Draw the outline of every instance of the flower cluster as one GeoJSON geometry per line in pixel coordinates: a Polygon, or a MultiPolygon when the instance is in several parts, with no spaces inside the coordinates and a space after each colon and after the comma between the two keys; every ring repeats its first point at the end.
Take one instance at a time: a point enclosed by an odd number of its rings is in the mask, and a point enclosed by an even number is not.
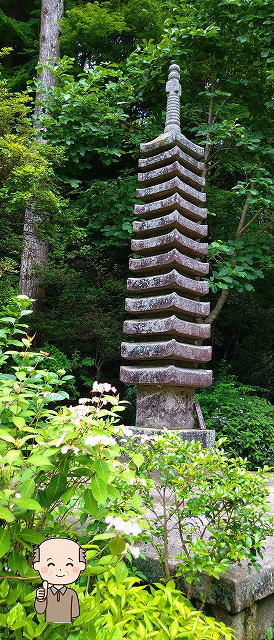
{"type": "Polygon", "coordinates": [[[116,444],[116,440],[111,436],[97,435],[89,435],[85,440],[85,444],[90,445],[88,446],[104,445],[106,445],[104,446],[116,444]]]}
{"type": "Polygon", "coordinates": [[[117,393],[117,391],[115,387],[113,387],[108,383],[98,383],[96,380],[93,384],[92,390],[93,392],[97,392],[104,393],[104,392],[109,393],[111,390],[113,393],[117,393]]]}
{"type": "Polygon", "coordinates": [[[136,523],[133,519],[126,521],[119,517],[108,516],[104,519],[107,525],[108,523],[107,530],[113,527],[117,533],[124,533],[128,535],[132,534],[136,536],[142,532],[142,530],[138,523],[136,523]]]}

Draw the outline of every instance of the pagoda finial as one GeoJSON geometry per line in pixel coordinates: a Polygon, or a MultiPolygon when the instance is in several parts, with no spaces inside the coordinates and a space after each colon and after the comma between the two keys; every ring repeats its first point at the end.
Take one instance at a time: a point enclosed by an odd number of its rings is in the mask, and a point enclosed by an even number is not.
{"type": "Polygon", "coordinates": [[[169,131],[180,131],[180,98],[181,94],[180,75],[180,67],[176,64],[170,64],[169,71],[168,80],[166,84],[167,100],[167,110],[165,128],[165,133],[169,131]]]}

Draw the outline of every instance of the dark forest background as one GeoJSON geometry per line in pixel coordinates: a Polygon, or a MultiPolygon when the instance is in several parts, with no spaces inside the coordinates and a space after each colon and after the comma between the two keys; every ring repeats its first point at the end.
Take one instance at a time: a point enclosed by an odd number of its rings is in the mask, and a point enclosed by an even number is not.
{"type": "MultiPolygon", "coordinates": [[[[55,358],[56,367],[71,370],[76,379],[70,390],[72,397],[87,394],[94,380],[112,382],[123,396],[134,402],[134,388],[127,388],[119,382],[120,350],[125,301],[135,196],[139,144],[155,137],[163,130],[166,104],[165,85],[169,63],[173,60],[180,65],[182,90],[181,109],[182,132],[191,139],[206,146],[209,225],[213,360],[215,379],[229,391],[238,389],[237,402],[246,395],[264,401],[271,396],[271,322],[273,316],[271,302],[271,201],[273,197],[271,136],[273,132],[273,72],[271,64],[271,36],[273,25],[267,0],[183,0],[116,0],[93,2],[66,0],[60,35],[61,58],[54,71],[58,82],[45,99],[41,122],[46,129],[47,145],[40,145],[32,125],[39,42],[40,0],[0,0],[1,79],[0,132],[0,201],[1,211],[0,250],[0,300],[2,309],[18,291],[24,212],[30,198],[34,197],[39,207],[48,209],[47,219],[40,231],[48,239],[50,248],[48,264],[39,274],[45,293],[44,305],[31,317],[31,328],[40,347],[55,358]]],[[[208,421],[224,401],[224,391],[217,397],[215,388],[201,394],[208,421]],[[210,399],[215,392],[215,405],[210,411],[210,399]]],[[[131,407],[127,414],[127,422],[134,421],[131,407]]],[[[231,411],[236,401],[230,398],[226,403],[231,411]]],[[[234,421],[242,419],[238,404],[234,421]]],[[[258,416],[269,410],[261,407],[258,416]]]]}

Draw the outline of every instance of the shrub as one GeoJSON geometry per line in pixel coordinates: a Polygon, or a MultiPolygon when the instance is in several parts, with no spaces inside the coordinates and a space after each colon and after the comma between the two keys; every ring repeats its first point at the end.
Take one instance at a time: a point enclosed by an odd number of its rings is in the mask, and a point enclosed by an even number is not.
{"type": "MultiPolygon", "coordinates": [[[[134,547],[134,541],[146,536],[143,532],[148,527],[138,487],[146,485],[146,480],[138,478],[136,471],[120,460],[122,450],[116,438],[125,436],[125,430],[117,424],[119,412],[125,409],[111,385],[94,383],[92,399],[82,398],[78,406],[50,408],[53,404],[67,399],[67,393],[61,389],[68,379],[64,370],[53,372],[40,368],[45,353],[30,351],[32,339],[27,336],[23,319],[28,313],[27,307],[30,301],[24,296],[17,296],[10,308],[13,314],[2,319],[0,361],[5,370],[0,375],[0,450],[1,464],[0,487],[0,604],[0,638],[4,640],[18,640],[42,637],[46,640],[74,640],[78,639],[115,640],[125,637],[134,640],[144,637],[143,632],[157,640],[174,637],[179,629],[191,639],[230,640],[232,636],[230,630],[198,612],[170,585],[165,588],[161,586],[148,592],[141,586],[136,586],[137,578],[128,578],[129,570],[124,560],[129,560],[140,551],[134,547]],[[34,610],[34,589],[41,580],[31,566],[32,545],[41,543],[48,536],[55,537],[68,536],[78,541],[87,551],[87,568],[81,575],[77,589],[81,603],[81,615],[71,626],[47,624],[34,610]],[[136,630],[135,620],[138,616],[138,626],[136,630]]],[[[138,470],[138,457],[132,460],[138,470]]]]}
{"type": "Polygon", "coordinates": [[[220,378],[213,386],[198,394],[206,424],[208,429],[215,429],[218,437],[224,437],[229,438],[224,445],[225,450],[233,456],[239,456],[247,458],[249,469],[255,469],[264,465],[274,466],[274,407],[266,399],[254,395],[256,389],[242,385],[236,381],[235,377],[231,375],[224,378],[220,378]]]}
{"type": "Polygon", "coordinates": [[[221,442],[217,444],[215,449],[203,449],[200,442],[185,442],[175,433],[167,431],[159,436],[137,435],[123,447],[144,478],[157,472],[157,489],[158,503],[156,507],[147,482],[142,491],[145,503],[152,513],[148,516],[153,522],[153,536],[152,543],[163,565],[166,577],[170,579],[168,556],[171,531],[176,527],[181,544],[181,552],[177,557],[179,564],[178,576],[182,575],[189,585],[188,598],[191,594],[191,586],[201,574],[217,578],[233,563],[240,564],[245,558],[250,566],[258,567],[258,555],[261,556],[265,538],[274,532],[274,519],[269,515],[268,484],[267,474],[261,469],[256,475],[247,470],[245,461],[240,458],[230,459],[221,448],[221,442]]]}

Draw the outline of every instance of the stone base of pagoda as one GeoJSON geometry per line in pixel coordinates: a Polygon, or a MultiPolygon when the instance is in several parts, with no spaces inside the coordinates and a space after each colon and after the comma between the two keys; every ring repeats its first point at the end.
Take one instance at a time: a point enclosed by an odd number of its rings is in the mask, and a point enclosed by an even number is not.
{"type": "MultiPolygon", "coordinates": [[[[192,429],[173,429],[173,431],[183,439],[181,440],[194,441],[199,441],[204,448],[210,448],[214,447],[215,441],[215,430],[203,430],[194,428],[192,429]]],[[[159,435],[163,434],[163,429],[158,429],[151,427],[143,427],[129,426],[128,428],[132,431],[134,435],[138,434],[151,436],[152,435],[159,435]]]]}
{"type": "Polygon", "coordinates": [[[157,384],[158,385],[141,385],[137,387],[136,410],[136,427],[148,427],[174,429],[193,429],[194,425],[194,388],[187,388],[180,386],[169,386],[157,384]]]}

